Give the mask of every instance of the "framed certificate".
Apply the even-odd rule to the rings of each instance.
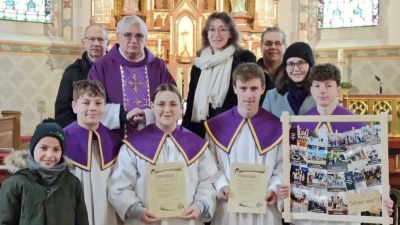
[[[246,164],[236,163],[231,163],[230,180],[230,195],[228,201],[228,212],[249,213],[266,214],[267,208],[265,199],[267,192],[267,185],[268,181],[267,176],[267,166],[265,165]]]
[[[188,206],[186,196],[186,188],[185,171],[186,165],[183,163],[159,163],[154,165],[147,164],[147,179],[148,201],[149,211],[154,214],[159,218],[163,218],[178,217],[182,216],[185,210]]]

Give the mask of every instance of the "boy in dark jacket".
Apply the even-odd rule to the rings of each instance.
[[[67,160],[63,156],[66,149],[64,132],[60,126],[53,122],[45,121],[37,126],[30,142],[30,152],[21,150],[17,150],[5,158],[5,164],[12,176],[4,182],[0,190],[0,224],[39,225],[88,225],[88,217],[83,194],[82,187],[78,179],[69,170],[67,166]]]

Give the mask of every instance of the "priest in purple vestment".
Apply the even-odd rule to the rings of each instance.
[[[96,61],[89,73],[88,79],[97,80],[101,81],[104,85],[106,89],[106,100],[108,104],[106,110],[106,114],[102,121],[104,125],[112,129],[121,127],[121,133],[124,132],[124,137],[133,133],[138,130],[138,124],[142,123],[147,124],[154,122],[154,117],[151,113],[149,108],[150,104],[150,97],[159,85],[165,83],[170,83],[176,85],[174,79],[168,70],[163,60],[155,56],[149,49],[145,47],[148,31],[144,22],[138,16],[127,16],[117,23],[117,37],[118,43],[114,45],[107,55]]]

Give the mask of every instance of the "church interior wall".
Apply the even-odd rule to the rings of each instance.
[[[31,135],[40,118],[53,117],[55,99],[62,74],[66,67],[81,55],[82,51],[80,41],[85,27],[90,24],[92,1],[68,0],[58,2],[57,26],[49,27],[49,24],[42,24],[6,21],[0,21],[0,87],[0,110],[22,110],[21,135],[26,136]],[[316,16],[310,13],[313,0],[286,1],[280,0],[278,7],[278,24],[288,35],[288,44],[297,41],[305,41],[310,43],[314,49],[317,63],[328,62],[337,63],[338,48],[344,49],[344,56],[343,77],[355,85],[350,91],[351,93],[374,94],[378,89],[379,84],[373,76],[379,76],[382,80],[384,94],[400,94],[400,29],[397,29],[398,17],[396,9],[400,8],[400,0],[381,0],[380,25],[375,27],[317,30],[307,24]],[[181,75],[184,70],[190,71],[190,67],[175,68],[170,72],[175,73],[177,81],[183,81]],[[196,49],[190,43],[188,49],[192,55]],[[196,24],[196,19],[190,21]],[[163,41],[163,45],[168,43]],[[181,52],[182,47],[178,47]],[[186,86],[189,81],[185,81]]]

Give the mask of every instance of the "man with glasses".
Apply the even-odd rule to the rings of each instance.
[[[263,70],[265,75],[266,81],[266,86],[265,91],[260,100],[260,105],[263,102],[267,91],[273,89],[275,86],[274,81],[275,83],[275,78],[279,71],[277,70],[282,63],[284,53],[286,49],[286,35],[280,28],[276,27],[269,27],[261,34],[261,44],[260,46],[263,57],[258,60],[257,63]]]
[[[109,43],[108,34],[106,29],[100,25],[95,24],[89,26],[85,29],[84,36],[82,39],[82,43],[85,49],[81,59],[78,59],[65,70],[61,80],[55,104],[55,120],[63,128],[67,126],[71,123],[77,120],[76,114],[74,113],[71,105],[73,98],[73,84],[74,82],[86,79],[90,69],[95,61],[106,53],[107,47]]]
[[[169,72],[165,64],[161,59],[156,57],[146,46],[148,30],[142,19],[136,16],[125,16],[117,23],[117,42],[106,56],[97,61],[89,72],[88,79],[98,80],[103,83],[106,89],[106,98],[107,104],[105,116],[102,121],[103,124],[111,129],[121,128],[121,132],[122,138],[126,138],[137,131],[141,126],[154,122],[154,115],[152,115],[150,108],[150,97],[159,85],[165,83],[169,83],[176,85],[174,79]]]

